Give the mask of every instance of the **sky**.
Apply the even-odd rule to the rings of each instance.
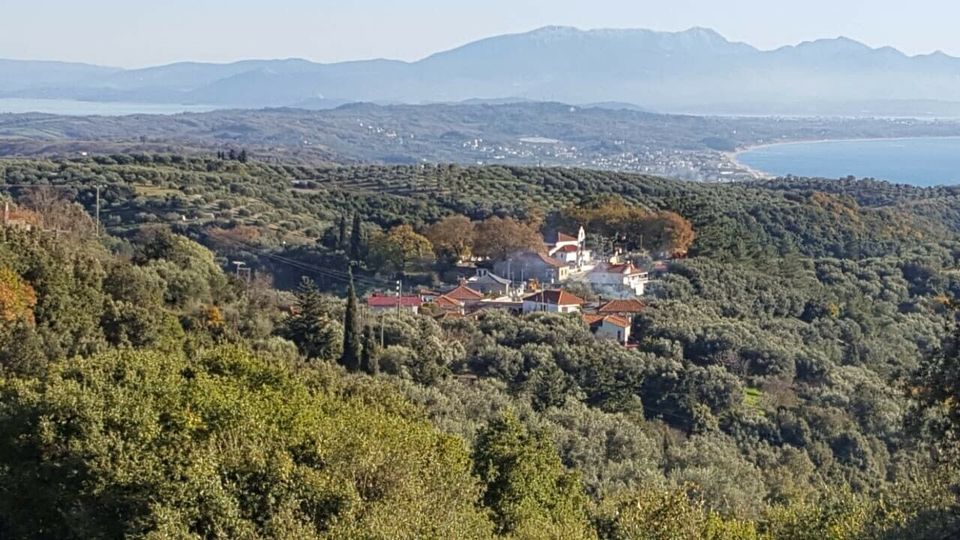
[[[712,28],[734,41],[744,41],[764,50],[824,37],[846,36],[874,46],[890,45],[910,54],[923,54],[939,50],[960,57],[960,33],[956,32],[956,21],[960,20],[960,3],[947,0],[811,0],[786,2],[778,0],[535,0],[282,0],[0,0],[0,58],[72,61],[124,67],[137,67],[189,60],[221,62],[252,58],[302,58],[322,62],[375,58],[415,60],[433,53],[497,34],[521,32],[552,24],[586,28],[647,28],[674,32],[696,26]]]

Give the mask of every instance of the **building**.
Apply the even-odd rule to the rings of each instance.
[[[379,313],[399,310],[408,312],[418,314],[422,305],[422,299],[418,296],[409,296],[383,295],[375,295],[367,298],[367,306],[373,312],[379,312]]]
[[[490,272],[489,270],[481,268],[477,270],[477,275],[469,279],[466,284],[469,288],[477,291],[485,295],[497,296],[498,297],[511,295],[513,288],[511,282],[507,279]]]
[[[618,315],[630,319],[643,312],[645,308],[645,304],[639,300],[635,299],[616,299],[602,304],[597,308],[597,313],[603,315]]]
[[[562,283],[568,279],[570,274],[570,266],[544,254],[535,252],[521,252],[511,256],[505,260],[495,263],[494,272],[498,275],[504,277],[512,282],[525,282],[532,279],[544,284]]]
[[[442,295],[460,302],[468,306],[474,304],[478,303],[484,300],[484,294],[465,285],[463,284],[447,292]]]
[[[449,314],[464,315],[466,306],[464,302],[457,300],[446,295],[440,295],[432,300],[428,305],[433,306],[442,314]]]
[[[602,263],[586,274],[586,281],[592,285],[596,291],[607,291],[615,293],[628,293],[639,296],[644,295],[646,285],[650,280],[647,272],[637,268],[631,263],[616,264],[608,263]]]
[[[525,297],[523,300],[522,310],[524,314],[528,313],[537,312],[570,313],[579,313],[585,301],[576,296],[563,290],[544,290]]]
[[[545,245],[548,256],[562,263],[575,268],[581,269],[592,263],[592,252],[586,248],[586,234],[584,228],[580,227],[576,237],[560,232],[554,234],[545,238]]]
[[[627,345],[630,338],[631,322],[625,318],[618,315],[587,314],[583,316],[584,321],[595,336],[602,339],[612,339],[623,345]]]

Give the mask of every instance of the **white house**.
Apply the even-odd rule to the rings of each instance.
[[[630,321],[617,315],[598,315],[584,315],[584,321],[590,329],[593,334],[599,338],[608,339],[612,339],[621,344],[625,345],[629,342],[631,325]]]
[[[545,238],[545,245],[549,256],[560,262],[576,268],[581,268],[590,264],[593,260],[591,251],[586,248],[586,234],[584,228],[580,227],[576,237],[558,231],[554,236]]]
[[[544,290],[528,296],[523,299],[523,313],[542,312],[565,313],[579,313],[585,301],[574,295],[562,290]]]
[[[647,272],[639,269],[631,263],[617,264],[601,263],[586,275],[586,279],[595,289],[602,290],[606,289],[618,292],[628,292],[640,296],[644,294],[646,285],[650,280]]]

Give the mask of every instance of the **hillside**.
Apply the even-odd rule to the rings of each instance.
[[[143,533],[313,538],[454,536],[471,537],[802,539],[814,534],[836,538],[949,538],[960,523],[949,450],[950,413],[939,407],[941,342],[950,350],[951,299],[960,293],[960,190],[953,188],[921,189],[875,182],[806,180],[722,185],[575,169],[433,166],[319,168],[169,155],[117,156],[64,161],[0,161],[0,174],[19,223],[37,223],[38,230],[4,229],[0,243],[0,486],[0,533],[24,537],[41,528],[62,539]],[[519,316],[495,310],[470,318],[357,311],[351,292],[392,287],[395,276],[443,287],[444,262],[429,255],[393,270],[376,253],[396,233],[414,239],[444,217],[460,215],[479,224],[499,216],[548,231],[594,211],[597,222],[631,210],[677,212],[697,234],[687,258],[668,262],[632,324],[638,340],[630,348],[594,337],[578,316],[542,313]],[[94,186],[101,186],[101,217],[110,235],[96,236]],[[223,271],[239,260],[255,270],[256,280]],[[357,246],[346,246],[347,216],[356,216]],[[939,406],[922,408],[926,394]]]
[[[824,39],[763,51],[746,44],[731,42],[711,29],[697,28],[675,33],[638,29],[585,31],[567,27],[547,27],[525,33],[492,37],[413,62],[371,60],[322,65],[302,60],[243,61],[230,64],[181,63],[127,71],[88,68],[67,70],[63,65],[5,61],[0,64],[0,97],[55,98],[88,100],[217,105],[230,107],[327,106],[356,101],[392,103],[456,102],[471,99],[513,99],[575,103],[624,102],[663,112],[691,112],[717,114],[823,114],[847,116],[896,115],[948,116],[956,114],[960,60],[941,53],[911,57],[889,47],[875,49],[846,38]]]
[[[0,533],[23,537],[41,529],[61,539],[109,535],[416,538],[423,537],[769,539],[950,538],[960,524],[951,457],[951,413],[936,392],[950,391],[950,299],[960,293],[960,191],[953,188],[921,189],[868,181],[790,181],[716,186],[647,176],[569,169],[437,166],[318,168],[165,155],[81,159],[0,161],[0,174],[20,218],[48,231],[4,229],[0,249]],[[357,313],[349,291],[392,287],[395,274],[371,255],[392,231],[424,232],[441,218],[459,214],[478,222],[499,215],[550,229],[582,214],[571,207],[616,213],[632,208],[678,212],[697,234],[687,259],[669,261],[633,324],[639,340],[630,348],[595,338],[577,316],[543,313],[520,316],[494,311],[472,318],[436,318],[430,315]],[[353,277],[339,222],[355,214],[361,253]],[[400,268],[404,280],[441,279],[441,259]],[[96,236],[92,220],[95,184],[101,186],[101,217],[111,235]],[[249,281],[222,268],[244,260],[259,276]],[[362,353],[359,366],[347,360],[354,343]]]
[[[573,167],[655,174],[693,180],[724,181],[752,178],[752,174],[732,161],[730,151],[757,144],[803,140],[960,135],[960,122],[898,119],[736,118],[651,114],[606,103],[582,108],[559,103],[503,103],[411,106],[346,105],[327,111],[280,109],[256,111],[219,111],[168,116],[144,115],[117,117],[71,117],[32,114],[0,116],[0,156],[35,155],[75,157],[81,153],[103,154],[138,152],[211,155],[218,151],[245,149],[261,161],[278,159],[285,163],[394,164],[443,163]]]

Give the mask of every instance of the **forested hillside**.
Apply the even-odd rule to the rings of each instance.
[[[76,161],[0,161],[0,172],[17,220],[0,238],[0,535],[18,538],[666,538],[952,538],[960,529],[956,495],[957,349],[953,328],[960,283],[960,192],[855,181],[788,180],[767,183],[710,185],[584,170],[440,166],[308,168],[223,159],[121,155]],[[656,212],[677,216],[693,230],[687,256],[669,261],[633,325],[640,343],[633,349],[594,338],[579,317],[541,313],[521,317],[494,310],[474,318],[437,318],[424,314],[377,315],[357,309],[357,293],[391,283],[395,274],[428,281],[443,273],[443,248],[435,229],[444,217],[460,216],[492,230],[492,217],[521,228],[589,225],[594,243],[612,222],[635,228]],[[386,270],[377,254],[383,242],[422,237],[438,260]],[[249,280],[224,270],[241,259],[259,275]],[[98,185],[105,233],[94,225]]]

